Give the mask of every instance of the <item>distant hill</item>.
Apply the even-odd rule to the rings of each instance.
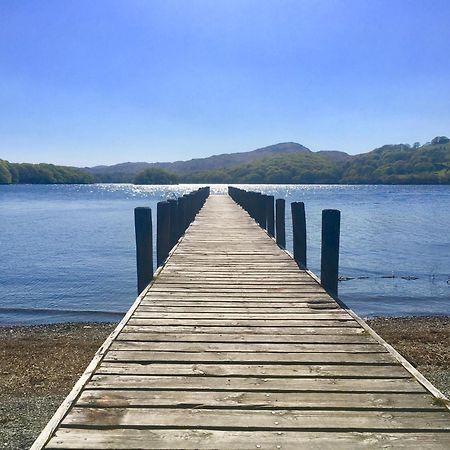
[[[315,155],[323,156],[330,160],[338,163],[342,163],[348,161],[352,158],[352,156],[346,153],[341,151],[327,150],[322,150],[324,151],[320,151],[314,152],[317,154]]]
[[[341,175],[341,164],[335,162],[323,155],[311,152],[299,152],[265,157],[254,161],[231,168],[199,172],[194,172],[190,174],[186,174],[181,180],[187,182],[204,183],[271,183],[276,184],[295,183],[338,183]]]
[[[344,166],[340,182],[347,184],[443,184],[450,184],[450,140],[446,137],[438,137],[423,146],[412,147],[406,144],[386,145],[367,153],[354,156]]]
[[[148,168],[160,168],[180,176],[194,173],[220,169],[221,170],[235,167],[267,157],[299,153],[314,154],[311,150],[300,144],[291,142],[272,145],[247,152],[230,153],[215,155],[209,157],[192,159],[187,161],[165,162],[145,163],[147,162],[130,162],[118,164],[110,166],[97,166],[83,169],[95,178],[98,182],[131,182],[136,174]],[[343,152],[333,151],[322,151],[323,156],[335,161],[342,161],[351,156]]]
[[[133,180],[134,184],[147,185],[167,185],[178,184],[178,178],[175,174],[167,172],[162,169],[152,167],[154,168],[148,168],[137,174]]]
[[[386,145],[369,152],[353,156],[343,152],[329,150],[314,152],[302,145],[295,143],[282,143],[247,152],[216,155],[209,157],[169,163],[124,163],[111,166],[98,166],[84,169],[46,164],[18,164],[0,160],[0,183],[84,183],[97,182],[156,183],[163,179],[169,182],[228,183],[295,183],[386,184],[450,184],[450,139],[445,136],[439,136],[422,146],[417,143],[412,146],[405,144]]]
[[[287,142],[289,143],[281,143],[257,149],[252,151],[214,155],[209,157],[193,159],[188,161],[181,161],[170,163],[154,163],[159,167],[177,174],[185,174],[191,172],[202,170],[208,170],[229,168],[270,156],[281,155],[296,153],[312,153],[312,151],[299,143]]]
[[[439,137],[422,146],[417,145],[413,147],[407,144],[387,145],[367,153],[348,157],[341,155],[337,152],[306,152],[272,156],[256,160],[233,168],[191,173],[185,176],[184,181],[191,182],[244,183],[292,183],[296,184],[309,183],[368,184],[450,184],[450,140],[445,137]]]

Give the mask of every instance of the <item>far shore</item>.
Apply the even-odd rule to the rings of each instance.
[[[0,326],[0,448],[19,450],[29,447],[71,389],[92,358],[99,347],[115,327],[115,323],[71,323],[30,326]],[[448,397],[450,396],[450,316],[431,317],[377,318],[367,320],[371,327],[392,345]]]

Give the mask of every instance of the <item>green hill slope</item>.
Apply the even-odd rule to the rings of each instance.
[[[93,183],[93,178],[82,170],[78,168],[48,164],[11,163],[4,160],[0,160],[0,184],[14,184],[18,183],[23,184],[74,184]]]
[[[126,163],[113,166],[97,166],[97,168],[84,169],[46,164],[18,164],[0,160],[0,183],[79,183],[102,182],[144,182],[151,183],[162,182],[161,173],[167,182],[216,183],[268,183],[293,184],[312,183],[368,184],[450,184],[450,139],[441,136],[422,146],[402,144],[384,146],[367,153],[351,156],[343,152],[331,151],[313,152],[300,144],[292,143],[282,143],[249,152],[219,155],[201,159],[172,163]]]
[[[148,163],[144,162],[132,162],[122,163],[110,166],[98,166],[82,169],[93,176],[97,182],[131,182],[135,175],[149,168],[158,168],[177,175],[183,175],[195,172],[226,169],[234,167],[266,157],[283,154],[300,153],[312,153],[311,150],[300,144],[291,142],[276,144],[261,148],[252,151],[214,155],[209,157],[192,159],[185,161]]]
[[[429,144],[414,149],[405,144],[396,145],[387,145],[365,154],[357,155],[344,165],[341,183],[388,184],[450,184],[450,141],[441,143]]]
[[[191,182],[246,183],[329,183],[352,184],[450,184],[450,139],[443,137],[435,138],[432,142],[421,147],[412,147],[406,144],[387,145],[367,153],[351,157],[331,157],[323,152],[306,152],[280,155],[264,158],[229,169],[196,172],[182,176],[180,181]]]
[[[234,168],[202,172],[197,172],[183,176],[181,180],[186,182],[249,183],[334,183],[339,181],[340,175],[340,165],[325,157],[312,153],[299,153],[275,156],[263,158]]]

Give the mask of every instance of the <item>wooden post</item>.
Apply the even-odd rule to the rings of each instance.
[[[266,195],[266,205],[267,223],[266,225],[269,236],[274,237],[275,235],[274,211],[274,196],[272,195]]]
[[[190,218],[189,220],[190,214],[190,210],[191,206],[190,197],[187,193],[183,195],[184,201],[184,207],[183,211],[184,215],[183,220],[183,234],[187,229],[190,223]]]
[[[248,212],[251,217],[259,224],[260,220],[259,213],[259,200],[258,193],[251,191],[249,193],[248,206],[247,208],[244,204],[244,207]]]
[[[267,223],[267,203],[265,194],[257,193],[258,211],[258,219],[257,221],[261,227],[261,228],[266,229]]]
[[[177,209],[177,219],[178,217],[177,223],[178,225],[177,240],[182,236],[185,231],[185,208],[186,206],[185,201],[185,197],[183,196],[178,198]]]
[[[331,295],[337,297],[338,293],[338,280],[339,258],[340,221],[341,212],[338,210],[327,209],[322,211],[322,235],[321,258],[321,284]]]
[[[302,268],[307,268],[307,256],[306,225],[305,208],[303,202],[292,202],[291,205],[292,218],[293,232],[293,246],[294,258],[297,263]]]
[[[276,202],[276,241],[279,246],[284,249],[286,244],[285,237],[285,199],[277,199]]]
[[[170,213],[170,249],[172,249],[175,245],[178,239],[177,235],[178,229],[178,224],[177,219],[178,221],[177,212],[177,200],[173,199],[171,199],[167,201],[169,205]]]
[[[138,293],[139,295],[150,282],[153,276],[153,254],[152,231],[152,222],[151,209],[147,207],[137,207],[135,210],[135,226],[136,248],[137,271]]]
[[[182,196],[185,198],[185,230],[187,229],[191,222],[192,208],[192,197],[190,194],[186,194]]]
[[[171,248],[170,243],[170,204],[166,201],[162,202],[158,202],[157,207],[157,266],[160,266],[167,257]]]

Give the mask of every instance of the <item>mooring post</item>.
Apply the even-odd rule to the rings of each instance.
[[[258,194],[255,192],[251,191],[248,193],[249,195],[248,210],[244,205],[244,209],[245,207],[249,213],[249,214],[255,221],[259,223],[259,201]]]
[[[251,215],[258,224],[260,225],[261,220],[260,213],[260,196],[257,192],[253,192],[252,195],[252,213]]]
[[[291,205],[292,218],[293,232],[293,246],[294,258],[297,263],[302,268],[307,268],[307,253],[306,230],[306,220],[304,202],[292,202]]]
[[[186,228],[185,227],[185,198],[182,196],[178,198],[177,203],[177,225],[178,223],[177,232],[177,240],[182,236]]]
[[[188,228],[193,219],[193,206],[194,200],[193,193],[190,193],[186,195],[186,202],[187,206],[186,211],[186,229]]]
[[[170,243],[169,245],[170,249],[174,247],[178,239],[177,235],[178,229],[177,204],[177,200],[173,199],[169,199],[168,201],[170,213]]]
[[[266,226],[269,236],[274,237],[275,237],[275,233],[274,212],[274,196],[272,195],[266,195],[266,209],[267,221]]]
[[[170,249],[170,205],[167,201],[157,202],[157,239],[156,243],[157,247],[157,266],[160,266],[167,257],[169,253]]]
[[[276,199],[275,205],[276,215],[276,241],[279,246],[284,249],[286,244],[285,237],[285,199]]]
[[[338,280],[339,258],[340,223],[341,215],[339,210],[327,209],[322,211],[322,234],[321,257],[321,284],[331,295],[337,297],[338,293]]]
[[[186,231],[190,223],[189,216],[190,216],[191,206],[190,197],[187,193],[183,195],[184,201],[184,211],[183,209],[184,214],[183,223],[184,223],[183,228],[183,232],[182,234]]]
[[[152,222],[151,209],[147,207],[137,207],[135,210],[135,226],[136,248],[137,274],[138,296],[150,282],[153,276],[153,254],[152,231]]]
[[[259,216],[258,224],[259,223],[261,227],[261,228],[266,229],[267,225],[267,204],[266,195],[264,194],[258,193]]]

